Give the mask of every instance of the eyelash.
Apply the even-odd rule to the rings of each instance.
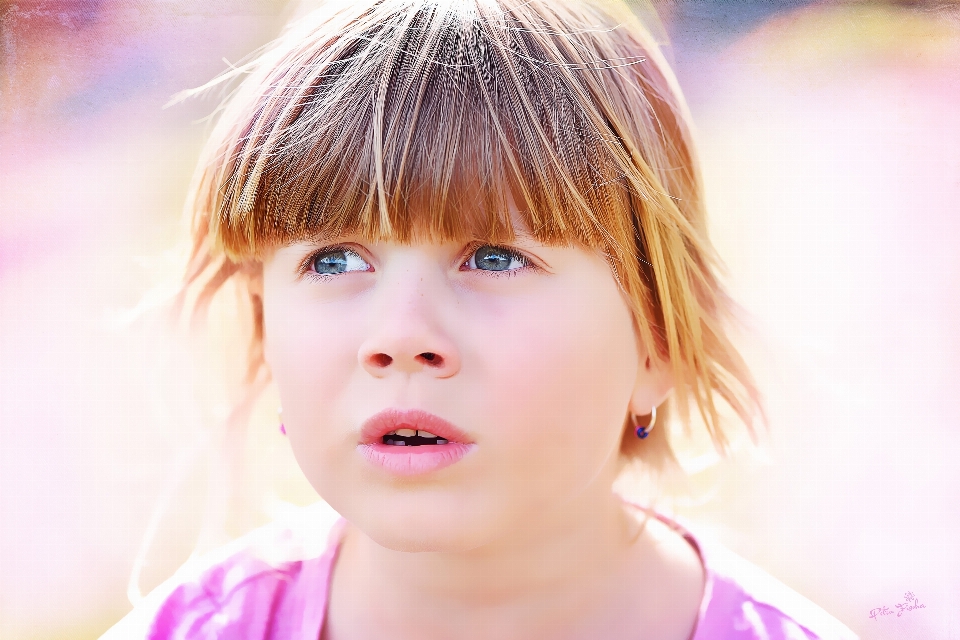
[[[473,271],[483,273],[485,277],[513,277],[525,269],[539,269],[524,253],[501,245],[493,245],[486,243],[476,243],[470,246],[460,260],[460,268],[463,268],[478,249],[488,246],[503,251],[520,262],[522,266],[517,269],[509,269],[500,271],[477,269],[469,269],[466,271]],[[327,282],[341,274],[323,274],[316,272],[313,268],[314,263],[321,255],[336,251],[348,251],[360,254],[359,252],[347,245],[332,245],[317,250],[307,255],[298,268],[299,275],[323,282]]]
[[[313,268],[314,263],[321,255],[337,251],[349,251],[359,255],[359,251],[347,245],[331,245],[317,250],[308,254],[298,267],[298,271],[300,275],[320,282],[328,282],[333,279],[342,274],[323,274],[316,272]]]

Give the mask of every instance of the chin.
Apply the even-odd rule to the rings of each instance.
[[[389,530],[379,530],[369,531],[361,529],[368,537],[381,547],[394,551],[409,553],[453,553],[470,551],[478,546],[467,541],[454,538],[437,536],[427,539],[411,536],[404,532]]]
[[[497,520],[467,499],[432,495],[398,495],[391,491],[392,495],[383,496],[382,500],[371,501],[353,513],[342,514],[376,543],[390,550],[414,553],[423,552],[464,552],[482,546],[493,538],[491,523]]]

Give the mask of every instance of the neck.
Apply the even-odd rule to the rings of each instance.
[[[446,598],[477,595],[478,591],[490,597],[512,599],[521,594],[568,579],[581,577],[626,547],[629,537],[620,500],[611,492],[601,500],[591,499],[573,509],[568,503],[561,513],[538,513],[508,537],[469,551],[406,553],[383,548],[361,534],[358,535],[358,549],[367,560],[374,564],[379,579],[398,585],[407,594],[411,588],[430,596]]]

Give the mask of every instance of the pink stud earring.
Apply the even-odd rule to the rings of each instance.
[[[286,430],[284,425],[282,421],[282,408],[278,408],[278,416],[281,416],[281,421],[279,425],[279,430],[281,434],[286,435]]]
[[[634,424],[636,427],[636,434],[639,439],[644,439],[649,435],[655,424],[657,416],[656,407],[653,407],[651,411],[651,417],[649,423],[645,426],[640,426],[636,425],[636,416],[632,417]]]

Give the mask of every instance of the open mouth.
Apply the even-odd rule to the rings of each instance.
[[[381,442],[386,445],[407,446],[443,445],[448,443],[449,441],[425,430],[403,429],[397,429],[382,436]]]
[[[434,446],[453,444],[467,444],[471,442],[467,435],[451,423],[423,410],[401,410],[400,409],[386,409],[371,417],[362,424],[360,444],[412,447]]]
[[[414,409],[403,410],[390,408],[382,411],[366,420],[363,424],[358,445],[359,452],[368,462],[394,476],[409,477],[432,473],[453,465],[478,447],[468,435],[451,423],[426,411]]]

